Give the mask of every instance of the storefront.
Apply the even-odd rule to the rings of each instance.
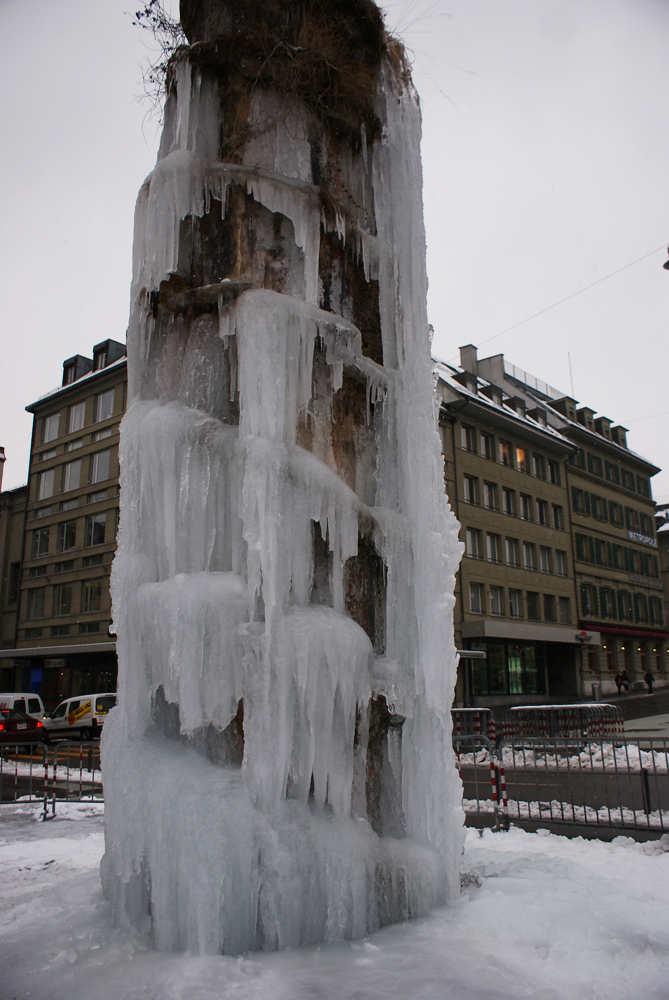
[[[7,650],[2,651],[0,682],[3,691],[22,691],[40,694],[46,707],[53,708],[64,698],[91,693],[116,690],[117,680],[116,642],[65,646]]]

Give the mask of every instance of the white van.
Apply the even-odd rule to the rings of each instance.
[[[43,721],[45,716],[45,710],[44,705],[40,696],[34,693],[16,692],[11,693],[0,693],[0,710],[5,709],[16,709],[24,712],[34,718]]]
[[[87,740],[96,738],[100,736],[102,726],[108,713],[116,705],[116,694],[112,692],[91,694],[68,699],[60,703],[54,711],[44,721],[44,727],[48,737],[62,737],[78,736],[82,739]]]

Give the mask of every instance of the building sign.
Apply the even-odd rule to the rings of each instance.
[[[45,667],[60,668],[64,668],[66,663],[65,658],[52,658],[50,659],[45,659]]]
[[[657,548],[657,540],[650,537],[628,529],[628,538],[633,541]]]

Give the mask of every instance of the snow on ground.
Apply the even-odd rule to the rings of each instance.
[[[102,805],[62,805],[57,819],[42,824],[35,806],[3,806],[0,812],[0,872],[3,916],[0,926],[0,1000],[261,1000],[621,1000],[665,1000],[669,995],[669,837],[642,845],[621,837],[612,843],[521,832],[468,834],[463,859],[464,893],[458,901],[410,924],[388,928],[363,941],[232,958],[159,954],[140,948],[115,928],[100,889],[98,866],[103,849]]]

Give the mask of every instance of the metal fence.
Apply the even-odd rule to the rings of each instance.
[[[496,747],[487,739],[455,736],[454,740],[457,764],[463,783],[463,804],[468,821],[502,828],[514,820],[610,829],[669,832],[669,740],[649,738],[631,741],[589,738],[502,739]]]
[[[43,807],[42,818],[46,820],[55,817],[58,802],[87,802],[102,801],[103,795],[98,742],[63,741],[52,744],[5,744],[0,749],[0,804],[40,802]]]
[[[588,703],[586,704],[534,706],[515,706],[504,713],[501,725],[501,734],[503,738],[544,739],[583,737],[588,738],[624,737],[624,716],[619,706],[602,703]]]

